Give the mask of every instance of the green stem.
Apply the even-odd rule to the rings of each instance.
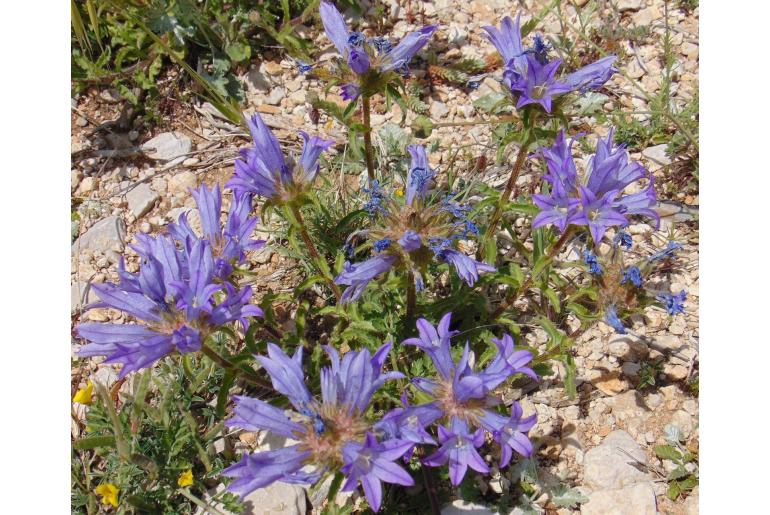
[[[547,267],[572,235],[574,231],[574,226],[570,226],[550,249],[543,265],[536,273],[530,274],[523,284],[502,302],[492,315],[492,320],[497,319],[501,314],[518,300],[521,294],[527,291],[527,290]]]
[[[205,343],[203,343],[200,351],[218,365],[226,369],[231,370],[239,375],[244,380],[254,385],[267,389],[271,389],[272,387],[259,378],[256,373],[240,367],[223,356]]]
[[[493,213],[484,236],[485,240],[489,240],[495,232],[505,206],[508,202],[521,170],[529,148],[533,141],[533,137],[529,137],[520,148],[515,162],[505,188]]]
[[[369,183],[371,184],[375,179],[375,175],[373,149],[371,140],[370,99],[368,96],[364,95],[362,99],[363,121],[364,129],[365,159]]]
[[[410,323],[413,319],[415,314],[416,308],[416,291],[414,281],[414,275],[412,271],[409,271],[407,277],[407,300],[406,313],[407,323]]]
[[[306,225],[299,209],[296,205],[291,205],[291,210],[297,224],[297,228],[308,250],[315,262],[316,267],[332,290],[338,303],[340,301],[342,294],[337,284],[335,284],[333,278],[328,275],[325,270],[321,267],[322,259],[308,232],[307,233]]]

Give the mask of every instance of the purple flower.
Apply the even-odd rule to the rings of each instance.
[[[640,269],[636,266],[632,266],[624,270],[622,278],[620,282],[621,284],[625,284],[626,282],[630,282],[637,287],[641,287],[642,283],[642,277]]]
[[[422,199],[427,194],[428,186],[434,175],[434,171],[430,168],[424,146],[420,145],[408,145],[407,150],[411,156],[411,162],[406,181],[406,204],[411,205],[416,197]]]
[[[520,95],[516,105],[517,110],[528,104],[539,104],[550,114],[553,96],[563,94],[573,90],[568,84],[555,79],[556,72],[561,63],[558,59],[542,65],[533,54],[527,54],[527,70],[524,76],[513,70],[506,70],[504,74],[509,82],[511,91]]]
[[[377,252],[381,252],[385,250],[391,245],[392,241],[390,238],[383,238],[383,239],[376,241],[373,246],[374,248]]]
[[[341,95],[344,101],[355,101],[359,97],[361,92],[360,87],[354,84],[349,83],[341,86]]]
[[[591,160],[590,169],[590,176],[586,185],[596,196],[600,196],[610,191],[621,191],[630,184],[648,175],[644,167],[636,161],[631,161],[626,150],[623,146],[613,146],[614,128],[610,128],[606,140],[599,139],[595,154]]]
[[[444,377],[449,377],[454,367],[451,356],[445,352],[444,347],[448,348],[450,344],[450,338],[460,331],[450,331],[451,316],[451,312],[447,312],[441,319],[437,327],[435,327],[423,318],[418,319],[416,323],[417,329],[419,334],[419,338],[408,338],[401,343],[407,345],[415,345],[427,353],[431,358],[440,374]]]
[[[435,453],[422,460],[423,464],[435,467],[441,466],[449,462],[449,474],[452,485],[457,486],[461,483],[469,466],[478,472],[485,474],[489,473],[490,469],[476,449],[484,443],[484,432],[481,428],[471,433],[465,420],[453,418],[449,429],[438,425],[438,431],[440,447]]]
[[[370,196],[363,207],[369,214],[373,223],[366,232],[376,250],[381,252],[379,261],[370,260],[343,272],[337,280],[345,279],[351,286],[343,296],[346,301],[358,299],[371,278],[396,264],[402,272],[413,273],[415,286],[419,292],[424,286],[423,276],[432,257],[439,262],[449,262],[465,282],[473,288],[481,273],[497,270],[492,266],[475,260],[456,249],[460,240],[470,239],[480,233],[477,227],[468,217],[471,207],[451,200],[452,194],[442,198],[426,195],[435,172],[430,168],[424,146],[412,145],[408,147],[411,159],[404,194],[387,195],[377,181],[372,181],[371,188],[363,188],[363,192]],[[383,249],[378,242],[397,239],[399,245],[390,245]],[[390,255],[392,261],[386,263],[382,261],[384,255]],[[360,279],[361,272],[366,272],[366,278]],[[355,272],[355,276],[351,279],[350,272]]]
[[[480,272],[492,272],[496,271],[496,267],[476,260],[456,250],[451,249],[447,249],[442,251],[438,257],[453,265],[459,276],[472,288],[479,277]]]
[[[320,7],[320,15],[327,35],[353,72],[359,75],[366,74],[372,67],[382,73],[397,70],[405,69],[413,56],[426,45],[437,26],[427,26],[404,37],[402,41],[394,47],[389,42],[382,39],[372,39],[367,41],[362,33],[350,33],[341,14],[332,3],[322,0]]]
[[[404,455],[405,460],[410,458],[414,447],[418,444],[425,444],[436,445],[435,441],[425,427],[441,417],[442,413],[438,406],[431,404],[416,406],[409,406],[405,391],[401,398],[404,407],[394,408],[382,417],[374,426],[375,430],[384,434],[389,438],[406,440],[412,443],[411,447]]]
[[[422,246],[422,242],[421,238],[419,234],[412,230],[407,230],[398,241],[399,245],[408,252],[412,252],[416,250]]]
[[[562,234],[569,224],[588,226],[597,247],[609,226],[627,226],[627,215],[644,215],[659,221],[659,215],[652,209],[656,201],[653,177],[638,162],[630,161],[627,151],[621,146],[615,147],[612,141],[614,130],[610,130],[607,139],[600,139],[595,153],[590,162],[590,174],[585,185],[579,184],[575,165],[571,155],[571,146],[574,138],[567,144],[564,132],[560,132],[553,146],[542,150],[541,154],[546,161],[548,173],[542,177],[552,186],[551,195],[533,194],[533,201],[541,210],[533,221],[533,228],[553,223]],[[649,183],[643,191],[629,195],[622,195],[623,188],[642,178],[647,178]]]
[[[589,272],[594,275],[602,275],[602,269],[597,257],[594,253],[587,249],[584,252],[584,263],[588,266]]]
[[[423,27],[416,32],[412,32],[405,37],[394,47],[389,51],[382,54],[380,58],[380,71],[384,72],[406,68],[413,56],[427,44],[433,33],[439,27],[434,25]]]
[[[558,60],[549,63],[547,57],[548,47],[539,34],[534,37],[534,48],[525,50],[522,44],[519,15],[514,23],[509,16],[502,20],[500,29],[493,26],[483,27],[491,41],[495,46],[502,57],[504,66],[503,81],[506,87],[519,96],[517,108],[533,103],[538,103],[550,114],[553,96],[560,95],[574,91],[584,92],[591,89],[599,89],[616,71],[612,66],[617,56],[608,56],[571,73],[560,79],[555,78],[556,71],[562,61]]]
[[[684,303],[687,297],[687,292],[683,290],[674,295],[666,293],[657,295],[656,299],[665,305],[664,306],[669,315],[675,315],[678,313],[684,313]]]
[[[523,373],[535,379],[539,378],[527,365],[533,359],[529,351],[515,351],[513,339],[505,334],[501,340],[493,339],[500,352],[483,371],[475,372],[471,364],[474,360],[467,343],[459,361],[455,363],[451,356],[450,339],[456,332],[450,331],[451,313],[446,313],[436,328],[422,318],[416,324],[421,337],[404,340],[404,344],[417,345],[426,352],[433,362],[438,373],[435,379],[415,378],[412,383],[430,397],[431,401],[418,406],[405,408],[399,415],[400,419],[417,415],[416,428],[424,428],[437,421],[448,420],[448,427],[438,427],[441,449],[423,462],[436,467],[450,460],[450,474],[455,485],[462,479],[468,464],[480,472],[489,471],[483,461],[475,462],[480,468],[474,467],[469,460],[474,460],[475,448],[483,443],[483,432],[487,431],[503,448],[507,446],[528,457],[532,449],[525,435],[534,423],[535,415],[521,422],[521,412],[515,407],[510,421],[489,409],[499,405],[502,401],[491,392],[514,374]],[[463,448],[460,455],[447,455],[453,444]],[[506,465],[510,459],[510,452],[503,450],[503,457]],[[470,433],[472,427],[479,428],[475,433]],[[511,439],[516,430],[521,434]],[[470,443],[476,443],[468,447],[464,447]]]
[[[595,246],[599,245],[608,227],[627,224],[628,220],[614,206],[613,199],[620,193],[616,190],[610,191],[598,198],[593,192],[584,186],[579,186],[579,197],[580,203],[577,212],[569,218],[570,223],[574,225],[584,225],[588,226],[590,232]]]
[[[619,230],[613,239],[615,243],[629,250],[633,247],[633,241],[631,235],[623,230]]]
[[[379,254],[363,262],[353,265],[346,261],[344,271],[336,277],[334,281],[336,284],[349,285],[343,294],[341,299],[341,303],[351,302],[359,299],[369,282],[377,276],[389,270],[397,260],[397,256],[386,254]]]
[[[571,217],[575,212],[580,202],[578,199],[569,197],[560,185],[554,187],[550,195],[536,194],[532,196],[533,201],[541,210],[536,216],[533,221],[533,230],[545,225],[551,224],[556,226],[562,234],[569,223]]]
[[[494,26],[487,26],[481,27],[487,32],[487,36],[497,49],[503,59],[503,63],[506,68],[516,71],[520,74],[526,73],[527,64],[525,51],[522,45],[520,30],[520,15],[517,15],[515,23],[511,18],[507,16],[503,18],[500,29]]]
[[[325,151],[334,144],[334,140],[325,140],[317,136],[311,137],[303,131],[298,132],[302,138],[304,143],[301,155],[298,163],[302,174],[302,181],[309,185],[315,178],[320,167],[319,160],[321,153]]]
[[[614,306],[608,306],[605,310],[605,322],[613,328],[617,333],[622,334],[626,334],[626,330],[620,318],[618,317],[616,309]]]
[[[407,486],[414,486],[414,481],[408,472],[393,462],[401,457],[414,445],[410,442],[405,440],[389,440],[381,443],[368,431],[364,443],[355,442],[349,443],[343,448],[343,453],[345,464],[340,471],[347,475],[347,480],[340,491],[346,492],[353,491],[360,480],[367,500],[374,512],[379,511],[382,499],[382,482]]]
[[[192,191],[198,210],[204,238],[210,241],[218,277],[225,279],[229,277],[235,264],[243,263],[246,258],[246,252],[264,247],[265,240],[249,240],[260,218],[249,216],[252,208],[252,195],[241,193],[234,194],[227,220],[223,228],[220,222],[221,208],[221,193],[217,184],[210,191],[204,184]],[[189,248],[199,237],[193,230],[188,220],[187,213],[182,213],[177,222],[169,225],[168,232],[175,239]]]
[[[487,373],[499,373],[506,369],[512,375],[520,373],[524,374],[537,381],[539,377],[533,370],[525,365],[532,361],[533,357],[532,352],[525,350],[515,350],[515,345],[513,337],[506,333],[501,339],[493,338],[490,340],[499,348],[499,353],[486,369]]]
[[[283,157],[277,140],[258,114],[254,114],[248,123],[254,144],[253,148],[241,150],[241,158],[235,161],[235,173],[226,186],[238,194],[254,194],[279,201],[289,200],[300,191],[310,185],[317,174],[319,168],[318,161],[320,154],[334,144],[334,140],[325,140],[318,137],[311,137],[302,131],[298,132],[304,141],[302,152],[297,164],[290,166]]]
[[[618,56],[610,55],[592,63],[564,77],[564,81],[574,91],[584,92],[588,90],[593,90],[601,88],[611,77],[617,71],[612,65]]]
[[[136,248],[142,259],[140,270],[137,274],[126,273],[121,264],[119,271],[120,284],[109,283],[91,286],[102,301],[90,307],[110,307],[124,312],[139,320],[142,324],[81,323],[76,328],[77,335],[91,342],[77,351],[80,357],[107,356],[105,363],[121,363],[120,379],[130,372],[151,366],[154,362],[174,351],[185,353],[199,350],[204,339],[218,328],[228,323],[238,321],[247,324],[247,317],[263,315],[262,310],[248,303],[253,292],[249,286],[237,291],[230,283],[217,284],[214,260],[210,243],[205,240],[197,240],[190,245],[189,251],[178,249],[169,237],[152,238],[147,236],[140,239],[141,245]],[[225,289],[225,299],[217,304],[213,294]]]
[[[394,471],[395,464],[381,465],[399,459],[412,444],[390,440],[379,444],[369,431],[371,426],[365,417],[372,395],[385,381],[405,377],[400,372],[381,373],[392,344],[386,343],[372,356],[368,350],[347,352],[342,358],[332,347],[325,347],[332,366],[321,368],[321,400],[315,399],[305,384],[302,366],[302,347],[299,347],[292,358],[271,342],[268,346],[268,357],[257,357],[270,376],[275,389],[286,396],[296,411],[292,412],[279,408],[259,399],[242,396],[235,397],[236,406],[234,416],[225,423],[229,426],[237,426],[251,431],[266,430],[298,441],[298,443],[276,450],[245,455],[240,462],[224,470],[223,475],[237,479],[227,488],[243,497],[252,491],[278,481],[309,484],[317,482],[325,471],[341,470],[348,478],[344,488],[352,489],[359,480],[363,482],[366,495],[373,507],[380,506],[376,496],[371,496],[380,485],[380,480],[405,484],[391,479],[399,473]],[[303,471],[308,465],[314,468],[312,472]],[[365,466],[368,458],[373,467]],[[382,472],[385,467],[392,475]],[[398,476],[400,480],[409,481],[402,476]]]
[[[514,450],[522,456],[529,457],[533,454],[533,446],[526,434],[536,423],[536,415],[534,414],[522,420],[523,410],[518,401],[514,401],[511,416],[508,420],[492,412],[486,412],[481,424],[492,433],[494,438],[501,447],[501,459],[500,468],[509,465]]]

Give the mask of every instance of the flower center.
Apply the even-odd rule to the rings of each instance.
[[[547,84],[542,84],[534,87],[532,91],[532,95],[531,96],[536,99],[542,99],[545,95],[547,91]]]

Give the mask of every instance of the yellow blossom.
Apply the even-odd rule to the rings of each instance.
[[[395,193],[397,197],[403,197],[404,195],[404,190],[400,188],[399,188],[395,190]]]
[[[86,388],[78,390],[73,398],[73,402],[76,402],[84,405],[88,405],[92,404],[93,385],[92,381],[89,380]]]
[[[102,496],[102,504],[107,505],[111,505],[114,507],[118,507],[118,488],[114,485],[110,483],[106,483],[100,485],[96,487],[95,492]]]
[[[182,473],[179,477],[177,482],[180,487],[184,487],[189,486],[193,484],[193,477],[192,470],[188,469]]]

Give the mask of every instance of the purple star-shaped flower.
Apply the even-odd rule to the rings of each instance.
[[[438,432],[440,447],[435,453],[423,459],[423,464],[435,467],[441,466],[449,462],[449,474],[452,485],[459,486],[469,467],[483,474],[489,473],[490,469],[476,449],[484,443],[484,431],[479,429],[471,433],[466,422],[460,419],[454,418],[449,429],[438,425]]]
[[[394,439],[379,443],[372,433],[367,432],[364,443],[353,442],[348,444],[343,448],[344,464],[341,470],[347,476],[347,480],[343,485],[341,491],[346,492],[353,491],[360,481],[370,506],[374,511],[378,511],[381,505],[382,497],[382,482],[407,486],[414,486],[414,481],[410,475],[394,461],[402,457],[413,445],[411,441]]]
[[[334,144],[334,140],[325,140],[316,136],[312,137],[301,131],[298,133],[304,142],[302,152],[296,165],[290,166],[283,157],[278,141],[258,114],[254,114],[248,123],[254,144],[253,148],[240,150],[241,158],[235,161],[235,173],[226,186],[239,194],[255,194],[263,197],[284,200],[282,196],[288,188],[298,185],[307,186],[311,184],[317,174],[319,167],[318,161],[320,154]]]
[[[562,61],[558,59],[542,65],[534,55],[526,54],[527,70],[526,74],[515,77],[510,69],[503,73],[508,74],[511,84],[510,89],[520,95],[516,106],[519,109],[528,104],[539,104],[549,113],[551,112],[553,96],[560,95],[571,91],[571,87],[567,84],[556,79],[555,75]]]
[[[321,0],[320,13],[325,32],[340,54],[346,61],[351,70],[359,75],[366,74],[372,67],[381,72],[385,72],[404,69],[415,54],[426,45],[437,26],[427,26],[406,36],[394,47],[388,43],[383,45],[381,41],[373,42],[370,48],[362,33],[350,33],[341,14],[331,2]]]
[[[613,207],[613,201],[619,192],[617,190],[609,191],[599,198],[590,190],[583,186],[579,186],[580,198],[580,203],[578,211],[570,218],[569,223],[576,225],[584,225],[588,226],[590,232],[595,246],[599,245],[608,227],[616,225],[624,225],[628,223],[626,217]]]

